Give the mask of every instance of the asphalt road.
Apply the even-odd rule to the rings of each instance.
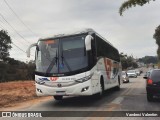
[[[26,108],[21,109],[17,109],[17,111],[70,111],[74,113],[72,114],[79,114],[74,111],[90,111],[86,114],[89,116],[85,117],[81,117],[83,116],[77,117],[71,117],[70,115],[67,117],[62,117],[67,114],[64,112],[58,112],[59,116],[63,116],[61,117],[57,117],[51,118],[52,117],[39,118],[35,118],[34,119],[41,120],[47,119],[58,120],[86,120],[98,120],[96,119],[105,120],[111,119],[109,120],[116,119],[125,120],[131,119],[135,120],[136,119],[141,119],[145,120],[148,119],[148,120],[152,119],[159,120],[159,118],[157,117],[106,117],[90,117],[95,114],[99,114],[99,113],[95,111],[160,111],[160,100],[158,99],[157,99],[153,102],[148,102],[146,98],[145,81],[145,79],[143,79],[143,73],[142,75],[137,77],[138,78],[130,78],[130,82],[128,83],[123,83],[121,86],[121,90],[119,91],[115,91],[114,89],[110,90],[107,91],[103,97],[104,98],[98,99],[93,98],[95,97],[66,97],[61,101],[56,101],[52,98],[46,101],[36,104],[34,104]],[[19,120],[32,119],[34,118],[9,118],[12,119]],[[0,118],[0,120],[8,120],[8,118]]]

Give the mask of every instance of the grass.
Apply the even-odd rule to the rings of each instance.
[[[3,107],[9,107],[16,103],[23,102],[27,100],[31,100],[32,99],[37,98],[35,91],[35,88],[34,81],[18,81],[14,82],[10,82],[4,83],[0,83],[0,108]]]

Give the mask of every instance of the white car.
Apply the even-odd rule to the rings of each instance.
[[[123,83],[129,82],[129,78],[126,71],[122,71],[122,77]]]
[[[140,77],[140,70],[137,69],[136,72],[138,77],[139,75]]]
[[[137,75],[136,70],[131,70],[127,71],[127,73],[128,77],[132,77],[137,78]]]

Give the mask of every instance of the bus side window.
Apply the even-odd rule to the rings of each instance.
[[[93,63],[96,63],[97,61],[97,56],[96,58],[97,54],[96,56],[96,49],[95,40],[96,39],[92,40],[92,53],[93,59]]]

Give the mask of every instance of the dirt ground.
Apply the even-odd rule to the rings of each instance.
[[[3,108],[15,106],[16,103],[20,103],[35,99],[40,99],[45,97],[40,97],[36,96],[35,89],[34,81],[15,81],[17,82],[12,82],[0,83],[0,108]]]

